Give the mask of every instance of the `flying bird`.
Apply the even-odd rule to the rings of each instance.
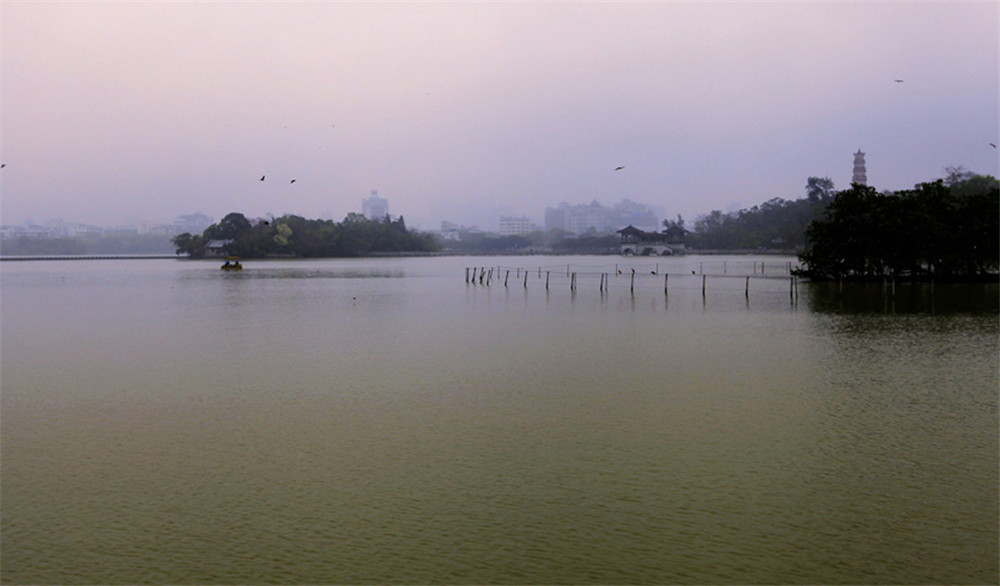
[[[988,144],[995,149],[997,149],[997,145],[991,142],[991,143]],[[1,165],[0,165],[1,168],[3,166]]]
[[[292,179],[290,182],[290,184],[295,183],[296,181],[296,179]]]
[[[260,179],[260,181],[264,181],[266,176],[267,175],[262,175]]]
[[[624,169],[626,167],[622,166],[619,166],[615,168],[614,171],[619,171]]]
[[[897,83],[902,83],[905,81],[901,79],[895,79],[893,80]]]

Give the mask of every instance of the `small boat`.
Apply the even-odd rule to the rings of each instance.
[[[231,256],[233,257],[227,257],[225,262],[220,268],[225,271],[239,271],[243,268],[240,262],[240,257]]]

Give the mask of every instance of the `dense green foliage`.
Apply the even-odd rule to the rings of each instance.
[[[821,216],[828,200],[820,199],[814,201],[809,199],[789,200],[774,198],[758,206],[726,214],[716,210],[696,220],[693,233],[689,231],[686,242],[689,249],[717,249],[730,250],[753,249],[772,249],[795,250],[804,247],[806,229],[811,221]]]
[[[919,185],[912,190],[881,194],[872,188],[856,184],[851,189],[837,193],[826,209],[824,217],[812,223],[806,232],[808,246],[799,257],[806,267],[801,273],[815,279],[855,279],[860,280],[902,277],[914,279],[969,280],[996,277],[1000,255],[1000,191],[996,178],[966,175]]]
[[[233,212],[206,229],[202,235],[180,234],[173,239],[178,254],[186,254],[194,258],[205,257],[207,245],[212,241],[228,241],[223,250],[224,254],[252,258],[259,258],[269,256],[320,257],[354,257],[387,252],[430,252],[438,250],[437,244],[432,235],[407,231],[403,217],[394,220],[387,217],[382,221],[369,220],[360,214],[351,213],[340,223],[327,220],[310,220],[294,215],[284,216],[271,222],[260,220],[249,221],[243,214]]]
[[[763,249],[800,250],[806,245],[805,232],[810,222],[821,217],[826,206],[832,200],[834,185],[830,178],[809,177],[805,188],[807,197],[796,200],[774,198],[758,206],[729,213],[714,210],[696,220],[693,231],[687,231],[686,248],[697,250],[752,250]],[[685,228],[683,218],[678,216],[677,220],[668,220],[663,223],[667,228],[674,226]]]

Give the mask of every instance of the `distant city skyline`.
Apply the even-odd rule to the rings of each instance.
[[[500,211],[491,217],[480,214],[480,221],[465,221],[456,214],[430,219],[429,223],[407,220],[408,227],[422,231],[441,232],[441,225],[448,224],[454,228],[460,226],[498,233],[518,233],[524,230],[510,228],[514,224],[522,226],[530,223],[542,229],[555,227],[549,213],[560,207],[584,208],[595,204],[601,207],[608,203],[613,208],[623,203],[630,203],[657,213],[656,225],[666,219],[674,219],[680,214],[690,226],[700,217],[716,210],[726,213],[731,213],[765,203],[770,197],[758,202],[745,204],[739,201],[730,202],[725,208],[716,208],[691,215],[680,213],[671,214],[665,206],[647,202],[636,202],[626,197],[617,202],[610,202],[593,199],[588,202],[569,203],[565,201],[544,205],[540,212],[520,212]],[[64,218],[60,213],[40,221],[36,218],[26,218],[23,222],[11,221],[0,215],[0,226],[42,227],[53,224],[70,224],[84,227],[115,228],[134,227],[153,226],[157,229],[161,226],[176,226],[183,218],[197,216],[212,218],[212,223],[216,222],[229,213],[242,213],[249,218],[260,218],[271,219],[287,215],[298,215],[312,219],[327,219],[341,222],[349,213],[359,213],[370,219],[380,219],[389,214],[389,198],[380,197],[378,189],[370,189],[366,197],[359,198],[358,208],[349,210],[340,217],[336,217],[329,211],[313,216],[289,210],[280,213],[268,212],[259,215],[251,214],[239,209],[227,210],[216,217],[199,211],[187,211],[176,214],[172,219],[144,217],[134,222],[114,223],[86,222]],[[834,191],[845,189],[855,182],[867,184],[867,174],[866,153],[859,148],[852,156],[851,178],[845,186],[834,183]],[[774,196],[788,201],[805,197],[805,177],[801,192],[790,197]],[[920,181],[932,181],[945,176],[947,169],[942,169],[940,174]],[[647,229],[652,228],[650,223],[625,221]],[[583,233],[583,229],[571,229],[570,233]],[[392,217],[407,216],[405,210]],[[568,222],[561,229],[570,227]],[[525,221],[514,221],[522,217]],[[509,206],[499,208],[509,210]]]

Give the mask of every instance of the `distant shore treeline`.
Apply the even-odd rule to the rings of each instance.
[[[311,220],[293,215],[283,216],[272,221],[247,219],[242,213],[233,212],[208,228],[201,235],[181,234],[173,238],[177,254],[186,254],[192,258],[202,258],[213,253],[251,258],[276,257],[355,257],[388,252],[434,252],[440,248],[432,235],[408,231],[403,218],[378,220],[371,220],[358,213],[349,213],[341,223],[328,220]]]
[[[4,257],[23,256],[57,255],[70,256],[93,255],[147,255],[172,254],[175,248],[169,236],[160,234],[123,234],[91,234],[63,237],[36,237],[22,236],[3,240],[0,244],[0,252]]]

